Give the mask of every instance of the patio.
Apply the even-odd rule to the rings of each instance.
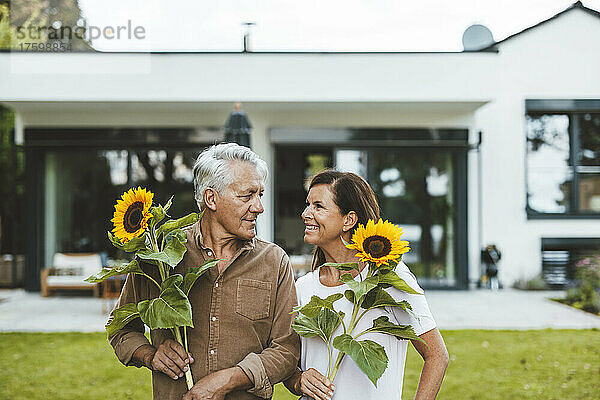
[[[523,291],[512,289],[507,289],[496,292],[485,290],[455,291],[428,291],[427,295],[430,306],[440,329],[444,330],[459,329],[515,329],[519,330],[552,328],[559,329],[579,329],[600,328],[600,318],[550,300],[548,298],[564,296],[562,291]],[[110,309],[112,304],[101,298],[61,295],[43,299],[39,293],[29,293],[21,289],[0,289],[0,331],[60,332],[65,331],[98,332],[103,330],[107,317],[102,308]]]

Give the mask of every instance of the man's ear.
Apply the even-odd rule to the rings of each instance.
[[[344,218],[344,223],[343,228],[342,228],[344,232],[350,231],[358,222],[358,217],[355,211],[350,211]]]
[[[213,211],[216,211],[216,198],[218,195],[214,188],[209,187],[204,190],[203,196],[203,200],[205,207]]]

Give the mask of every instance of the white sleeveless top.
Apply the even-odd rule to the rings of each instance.
[[[401,400],[404,371],[408,340],[399,340],[390,335],[379,333],[369,333],[361,336],[358,340],[372,340],[383,346],[388,357],[388,366],[375,386],[348,355],[345,356],[334,380],[335,390],[331,400],[374,400],[378,399]],[[372,321],[381,316],[387,316],[391,322],[401,325],[411,324],[416,334],[420,335],[434,329],[436,325],[424,295],[408,294],[391,287],[385,290],[397,301],[407,300],[418,320],[398,307],[371,309],[363,316],[353,332],[358,333],[372,327]],[[329,287],[321,284],[318,269],[299,278],[296,282],[296,287],[299,305],[306,305],[314,295],[324,298],[335,293],[343,293],[348,289],[347,285]],[[313,367],[323,375],[327,375],[328,360],[327,347],[319,337],[301,338],[301,369],[306,370]],[[407,284],[416,290],[421,291],[415,277],[404,263],[400,262],[395,270],[399,277],[405,280]],[[344,322],[348,326],[352,312],[352,303],[343,298],[333,303],[336,310],[345,312]],[[332,364],[337,357],[338,351],[332,346]],[[333,334],[334,338],[344,332],[342,325]],[[366,279],[368,268],[364,268],[360,275]],[[309,399],[304,395],[303,400]]]

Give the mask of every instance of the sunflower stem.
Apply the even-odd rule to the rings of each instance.
[[[156,280],[154,280],[151,276],[147,274],[142,274],[150,280],[160,289],[160,285],[158,284]]]
[[[348,326],[348,334],[351,335],[351,334],[354,329],[356,325],[356,319],[359,309],[360,311],[360,306],[358,302],[360,300],[356,300],[356,301],[353,306],[353,310],[352,314],[351,319]]]
[[[341,352],[339,352],[334,365],[330,372],[329,371],[327,378],[331,381],[329,382],[334,382],[335,377],[342,361],[345,355],[345,353]]]
[[[328,354],[328,365],[327,376],[331,375],[330,374],[331,369],[332,365],[331,366],[332,358],[332,351],[331,346],[329,342],[327,342]]]
[[[193,378],[191,373],[191,369],[188,364],[188,368],[185,373],[186,381],[188,389],[189,391],[194,385]],[[175,327],[177,328],[173,328],[176,340],[183,346],[186,347],[182,339],[179,327]],[[186,351],[187,353],[187,348]]]
[[[153,251],[157,254],[160,250],[157,243],[155,226],[150,229],[150,239],[152,246]],[[162,282],[163,281],[164,282],[166,278],[167,278],[169,274],[166,270],[162,261],[158,261],[158,267]]]
[[[359,337],[363,335],[364,334],[371,332],[369,329],[366,330],[360,333],[354,337],[352,338],[355,340]]]

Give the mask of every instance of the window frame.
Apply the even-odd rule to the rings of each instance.
[[[525,176],[526,198],[526,211],[528,219],[600,219],[600,211],[595,212],[591,211],[582,211],[579,204],[580,198],[580,175],[583,173],[579,171],[580,163],[579,155],[580,153],[580,118],[587,113],[600,113],[600,99],[580,100],[545,100],[531,99],[526,101],[526,112],[524,117],[539,117],[543,115],[567,115],[569,119],[569,157],[572,163],[571,167],[573,176],[572,181],[572,187],[569,194],[569,211],[562,213],[554,213],[537,211],[530,207],[529,200],[530,196],[529,189],[528,141],[527,134],[525,131]]]

